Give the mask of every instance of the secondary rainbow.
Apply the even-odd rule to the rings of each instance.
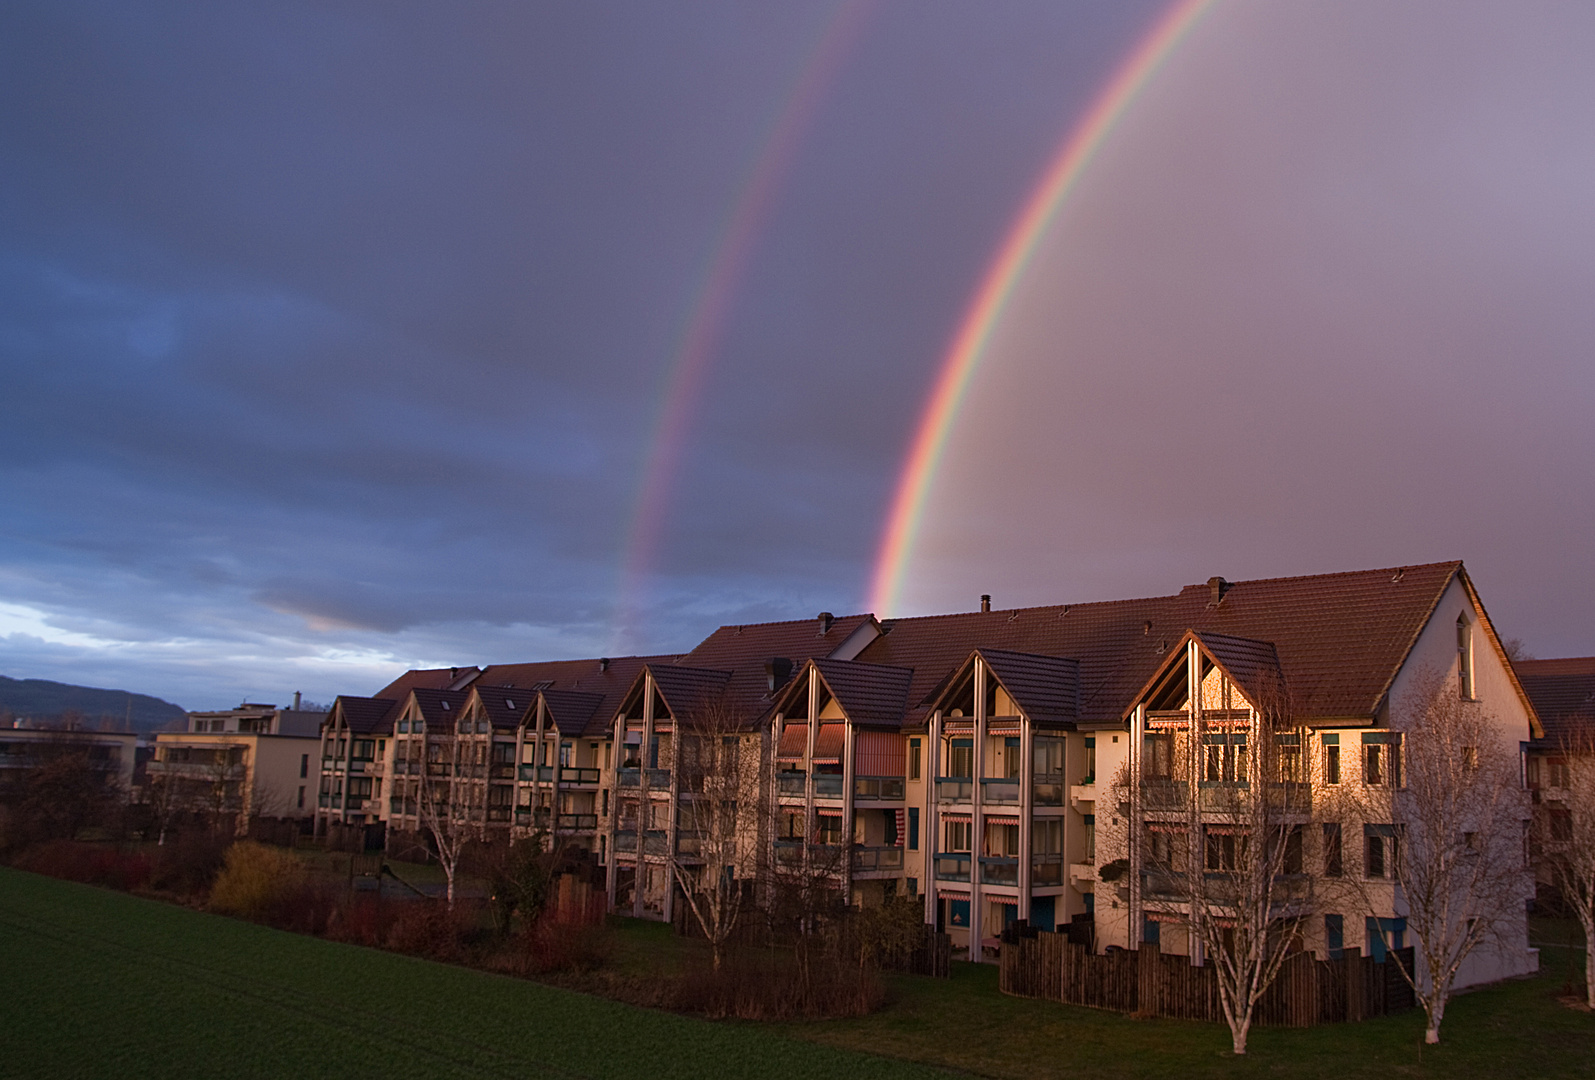
[[[724,328],[735,292],[798,147],[842,63],[861,33],[870,0],[841,0],[811,50],[804,59],[722,225],[670,361],[665,388],[636,495],[621,566],[616,619],[616,647],[625,651],[643,602],[644,585],[662,533],[675,479],[686,447],[693,411]]]
[[[988,268],[948,350],[907,455],[879,549],[871,585],[869,608],[879,616],[886,617],[896,609],[906,567],[918,536],[925,505],[951,429],[977,366],[1018,282],[1059,209],[1114,126],[1161,65],[1214,0],[1180,0],[1167,9],[1114,74],[1049,163]]]

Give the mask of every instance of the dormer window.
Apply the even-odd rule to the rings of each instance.
[[[1470,624],[1465,613],[1457,619],[1457,641],[1459,693],[1463,700],[1474,700],[1474,684],[1472,658],[1472,636]]]

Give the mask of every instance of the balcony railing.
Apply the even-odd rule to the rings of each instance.
[[[842,798],[844,787],[844,776],[838,772],[834,774],[814,774],[814,793],[817,798]]]
[[[806,773],[783,772],[777,774],[777,791],[781,795],[803,796],[806,790]]]
[[[428,762],[426,768],[426,774],[431,777],[447,777],[451,775],[451,765],[446,762]]]
[[[560,778],[562,783],[578,785],[598,785],[601,781],[601,770],[596,768],[587,768],[565,767],[561,769]]]
[[[853,870],[857,872],[892,871],[901,870],[903,866],[903,849],[896,846],[863,846],[853,848]]]
[[[670,769],[651,768],[646,771],[649,787],[656,790],[669,788],[671,783],[671,773]]]
[[[947,803],[965,803],[972,802],[973,796],[973,780],[967,777],[961,778],[936,778],[936,792],[938,802]]]
[[[903,777],[880,777],[860,776],[855,778],[854,793],[855,799],[862,801],[877,800],[903,800],[905,781]]]
[[[1149,870],[1142,873],[1142,893],[1148,897],[1169,898],[1178,898],[1184,895],[1187,890],[1185,875],[1163,870]]]
[[[1010,856],[984,856],[980,858],[982,883],[1002,885],[1016,885],[1018,882],[1019,858]]]
[[[1063,857],[1061,853],[1047,854],[1032,854],[1031,865],[1031,885],[1036,886],[1050,886],[1063,884]]]
[[[944,853],[937,855],[935,862],[936,876],[938,880],[960,881],[969,882],[972,856],[968,853]]]
[[[354,759],[349,762],[348,771],[352,773],[357,773],[364,772],[372,763],[372,759]]]
[[[330,796],[327,794],[320,794],[318,798],[318,806],[325,808],[331,806]]]
[[[803,856],[803,839],[777,839],[774,843],[776,860],[781,863],[789,865],[801,863]]]
[[[651,855],[665,855],[667,851],[667,838],[665,832],[661,830],[649,830],[644,838],[644,854]]]
[[[618,782],[621,787],[639,787],[641,783],[641,770],[636,768],[625,768],[618,771]]]
[[[512,807],[500,805],[487,807],[486,814],[487,821],[491,823],[502,822],[507,822],[510,820]]]
[[[1312,788],[1310,784],[1302,782],[1286,782],[1282,783],[1270,783],[1267,788],[1271,805],[1295,812],[1310,813],[1313,805]]]
[[[1033,778],[1032,795],[1034,804],[1038,806],[1064,806],[1064,795],[1067,788],[1063,774],[1038,774]]]
[[[1186,782],[1167,779],[1148,779],[1142,783],[1143,808],[1150,811],[1183,809],[1188,802],[1188,786]]]
[[[562,831],[592,831],[598,828],[598,819],[596,814],[579,814],[560,814],[557,818],[557,828]]]
[[[1016,778],[983,778],[981,782],[983,802],[989,804],[1017,804],[1020,800],[1020,780]]]
[[[503,762],[495,762],[490,765],[489,777],[493,779],[511,779],[516,777],[516,768],[514,764]]]

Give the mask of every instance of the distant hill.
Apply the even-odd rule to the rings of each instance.
[[[172,723],[187,721],[183,707],[155,697],[118,690],[84,687],[37,679],[18,680],[0,676],[0,714],[8,712],[16,717],[47,721],[56,720],[69,713],[80,715],[88,726],[98,728],[104,720],[119,729],[127,722],[135,732],[146,733],[161,729]]]

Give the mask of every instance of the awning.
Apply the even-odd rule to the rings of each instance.
[[[806,753],[808,726],[804,724],[788,724],[783,727],[777,755],[779,762],[801,761]]]
[[[905,777],[906,741],[901,733],[869,731],[855,731],[855,776]]]
[[[941,821],[962,822],[972,822],[972,817],[971,813],[944,812],[940,814]]]
[[[829,764],[840,763],[845,744],[845,724],[839,723],[820,724],[815,744],[813,762],[817,764]]]
[[[896,847],[904,847],[906,840],[906,826],[905,822],[906,812],[903,808],[895,810],[896,826]]]
[[[1147,825],[1148,830],[1155,833],[1174,833],[1183,834],[1188,832],[1188,826],[1183,823],[1158,823],[1154,822]]]
[[[1003,721],[995,721],[988,724],[987,729],[988,734],[999,735],[1017,735],[1022,733],[1022,725],[1020,721],[1014,720],[1005,720]]]
[[[843,811],[839,809],[818,808],[814,811],[817,817],[826,818],[835,818],[839,819],[843,817]]]

